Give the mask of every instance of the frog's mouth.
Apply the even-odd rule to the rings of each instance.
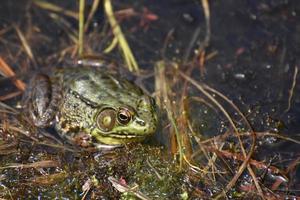
[[[96,133],[92,134],[93,138],[97,140],[98,142],[111,145],[123,144],[125,143],[137,141],[142,141],[145,137],[145,135],[140,135],[132,134],[124,132],[119,132],[121,133],[108,133],[110,134]]]
[[[119,138],[125,138],[129,139],[134,138],[145,138],[145,135],[130,134],[130,133],[125,132],[122,132],[118,133],[114,133],[104,134],[98,133],[103,137]]]

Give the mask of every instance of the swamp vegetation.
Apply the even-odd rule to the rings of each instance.
[[[300,50],[300,2],[291,0],[215,1],[202,0],[196,1],[172,0],[165,1],[103,0],[86,1],[32,0],[2,0],[0,8],[0,199],[300,199],[300,193],[300,125],[300,88],[298,71]],[[50,70],[55,67],[90,65],[102,67],[101,58],[111,60],[106,69],[136,83],[155,99],[160,111],[160,125],[154,136],[141,143],[132,143],[113,149],[100,150],[92,146],[84,148],[71,144],[57,137],[51,128],[42,129],[34,127],[22,111],[22,95],[33,73],[40,70]]]

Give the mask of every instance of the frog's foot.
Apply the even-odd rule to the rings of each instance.
[[[93,139],[90,134],[88,134],[84,132],[80,132],[76,134],[76,136],[71,137],[73,138],[68,138],[72,143],[84,148],[94,147],[99,150],[103,151],[104,150],[111,150],[119,147],[123,147],[123,145],[111,145],[96,143],[93,140]]]
[[[29,110],[29,114],[35,126],[40,127],[46,127],[50,125],[53,120],[56,113],[58,109],[60,102],[62,98],[61,96],[60,89],[57,82],[51,81],[49,77],[47,75],[43,74],[38,74],[33,77],[33,78],[30,84],[32,85],[32,90],[30,95]]]
[[[90,135],[84,132],[80,132],[72,139],[74,143],[82,147],[87,147],[91,146],[92,139]]]

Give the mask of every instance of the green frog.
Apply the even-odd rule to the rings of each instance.
[[[92,143],[114,145],[122,144],[134,141],[140,141],[155,132],[157,125],[157,115],[156,106],[153,98],[146,94],[136,85],[124,79],[116,77],[103,70],[96,69],[92,67],[73,67],[67,68],[56,69],[48,73],[38,73],[33,77],[28,86],[26,93],[26,101],[29,117],[36,127],[47,127],[54,126],[58,133],[70,140],[74,141],[78,144],[85,146]]]

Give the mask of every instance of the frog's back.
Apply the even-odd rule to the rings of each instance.
[[[56,71],[54,75],[56,77],[61,77],[64,90],[73,92],[79,95],[84,98],[88,99],[93,104],[105,104],[105,103],[118,105],[125,104],[130,106],[135,107],[136,101],[143,93],[141,89],[127,80],[117,77],[113,76],[106,71],[88,67],[81,68],[66,68]]]

